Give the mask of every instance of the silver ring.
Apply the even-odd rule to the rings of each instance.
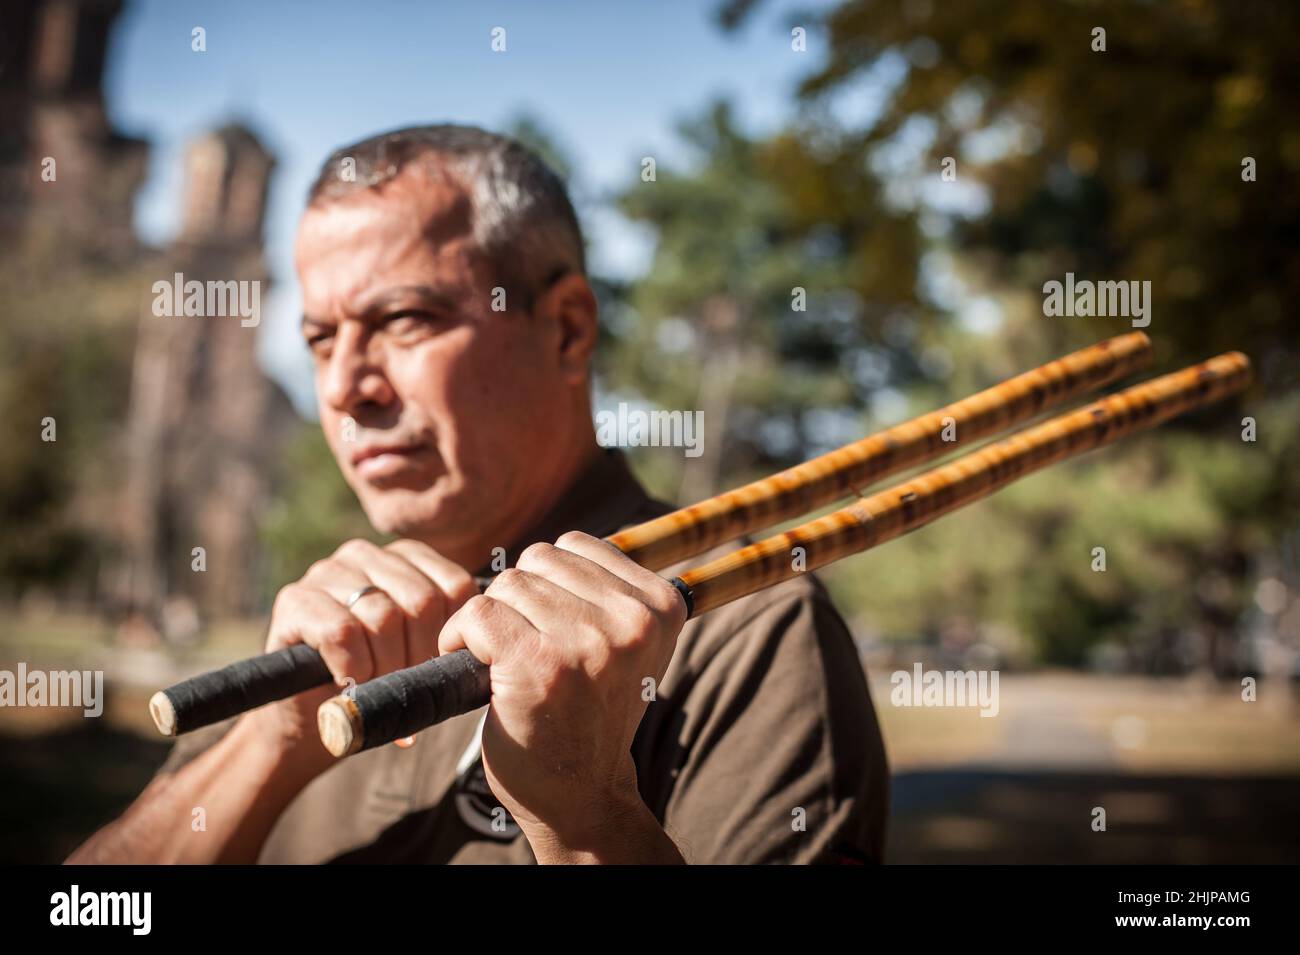
[[[361,599],[365,596],[371,593],[385,593],[380,588],[372,584],[367,584],[354,592],[348,597],[345,603],[349,610]]]

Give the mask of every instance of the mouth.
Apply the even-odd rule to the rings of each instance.
[[[368,480],[382,479],[394,476],[417,465],[419,458],[427,453],[428,449],[424,444],[414,443],[412,444],[375,444],[359,450],[352,455],[351,462],[354,472],[359,476]]]

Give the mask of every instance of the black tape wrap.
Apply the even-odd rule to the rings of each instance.
[[[414,734],[428,727],[487,705],[491,698],[490,668],[472,655],[468,650],[462,649],[415,666],[388,674],[358,686],[347,694],[353,697],[364,728],[363,749],[373,748]]]
[[[287,648],[237,662],[218,670],[196,676],[163,690],[175,711],[175,734],[181,734],[215,723],[249,710],[330,682],[331,678],[328,668],[317,651],[303,644],[296,644]]]
[[[694,594],[690,587],[679,577],[675,577],[670,581],[682,598],[686,607],[688,620],[694,617],[695,609]]]

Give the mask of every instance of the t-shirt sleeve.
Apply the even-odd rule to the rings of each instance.
[[[689,863],[845,863],[882,861],[889,776],[884,749],[862,666],[851,633],[819,585],[769,603],[725,634],[683,698],[685,755],[663,821]]]

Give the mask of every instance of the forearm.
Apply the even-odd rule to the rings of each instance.
[[[101,829],[66,860],[70,864],[254,863],[276,820],[301,789],[328,764],[312,756],[290,759],[265,743],[249,716],[242,718],[220,742],[174,773],[155,779],[119,819]]]

